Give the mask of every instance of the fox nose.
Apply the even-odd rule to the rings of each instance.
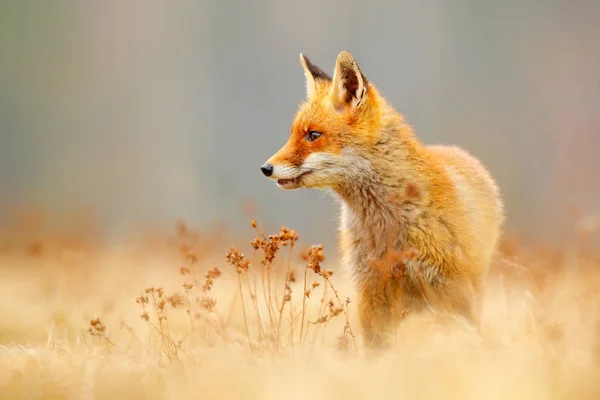
[[[264,164],[261,168],[262,173],[266,176],[269,177],[273,174],[273,166],[270,164]]]

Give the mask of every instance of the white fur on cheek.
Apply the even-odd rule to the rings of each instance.
[[[273,174],[269,178],[276,179],[292,179],[298,176],[302,172],[299,168],[287,165],[273,165]]]
[[[309,170],[314,170],[318,172],[320,170],[326,170],[328,175],[353,176],[359,176],[370,171],[370,163],[365,159],[361,157],[351,148],[344,148],[339,155],[325,152],[318,152],[310,154],[306,159],[300,168],[302,171]]]
[[[333,163],[335,159],[335,156],[329,153],[321,152],[312,153],[306,158],[301,167],[302,170],[310,170],[317,169],[321,168],[329,163]]]

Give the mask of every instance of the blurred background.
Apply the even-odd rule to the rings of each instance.
[[[94,211],[108,235],[117,235],[144,221],[168,226],[181,217],[197,227],[220,220],[233,227],[247,229],[252,216],[277,227],[287,224],[314,243],[334,244],[337,224],[337,207],[324,192],[284,191],[260,174],[259,166],[286,142],[294,113],[304,97],[304,76],[298,59],[301,51],[331,74],[338,51],[350,50],[366,75],[407,119],[424,142],[458,144],[480,158],[496,177],[506,200],[509,227],[557,241],[573,226],[573,213],[600,214],[600,1],[507,0],[502,2],[474,0],[330,1],[305,0],[301,2],[200,0],[4,1],[0,3],[0,207],[33,202],[53,211],[66,214],[85,207]],[[245,213],[253,200],[258,214]]]

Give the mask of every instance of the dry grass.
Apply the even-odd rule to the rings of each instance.
[[[350,398],[452,398],[469,399],[600,398],[600,255],[586,247],[585,231],[563,251],[552,251],[508,237],[486,283],[481,333],[458,321],[442,321],[432,314],[408,315],[398,327],[395,348],[376,358],[368,357],[363,347],[352,299],[356,297],[350,280],[335,267],[335,253],[318,245],[306,247],[293,230],[284,228],[272,235],[266,235],[253,223],[256,238],[241,248],[225,246],[230,240],[217,232],[197,232],[180,223],[170,235],[153,234],[108,247],[84,225],[64,231],[45,228],[39,220],[29,219],[7,227],[0,237],[1,308],[0,331],[0,396],[13,399],[252,398]]]

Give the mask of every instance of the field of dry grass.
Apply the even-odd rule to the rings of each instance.
[[[481,333],[458,321],[442,320],[432,312],[420,315],[409,314],[397,327],[395,347],[385,354],[372,358],[362,345],[355,308],[353,287],[347,276],[336,268],[336,250],[322,247],[290,229],[262,233],[258,226],[231,237],[216,231],[197,231],[179,222],[171,232],[141,234],[116,244],[106,244],[83,222],[71,228],[51,228],[31,215],[5,224],[0,232],[0,397],[9,399],[182,399],[189,398],[316,399],[452,398],[461,399],[600,399],[600,253],[586,246],[589,225],[566,238],[564,249],[552,250],[507,236],[486,284]]]

